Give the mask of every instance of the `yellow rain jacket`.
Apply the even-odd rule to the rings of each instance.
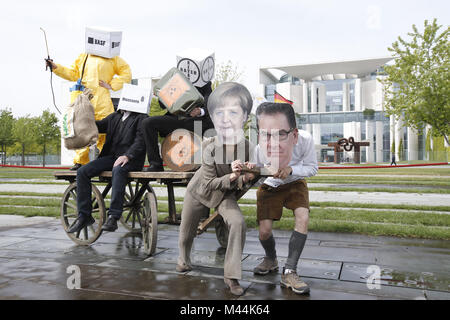
[[[86,63],[82,80],[82,84],[86,87],[92,90],[94,96],[91,102],[94,108],[95,114],[95,120],[100,120],[114,112],[114,107],[111,99],[109,90],[99,85],[99,81],[102,80],[110,85],[115,92],[122,89],[124,83],[130,83],[132,78],[131,74],[131,70],[129,66],[121,57],[117,56],[110,58],[104,58],[99,56],[91,55],[86,59],[87,53],[81,53],[70,68],[57,64],[57,68],[53,70],[55,74],[64,79],[71,81],[77,81],[81,76],[83,65],[86,60]],[[76,150],[75,163],[85,164],[89,162],[89,148]],[[105,135],[101,134],[97,143],[97,147],[101,152],[105,139]]]

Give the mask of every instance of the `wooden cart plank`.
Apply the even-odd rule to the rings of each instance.
[[[174,172],[170,171],[158,172],[149,172],[133,171],[128,174],[129,178],[155,179],[188,179],[192,178],[195,172]],[[64,179],[72,177],[76,177],[76,171],[55,171],[54,176],[58,179]],[[105,171],[99,174],[100,177],[112,177],[112,171]]]

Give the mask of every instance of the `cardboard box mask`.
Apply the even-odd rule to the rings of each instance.
[[[200,49],[189,49],[184,51],[177,55],[177,68],[184,73],[184,74],[190,81],[194,86],[198,87],[202,87],[214,78],[215,66],[215,56],[214,52]]]
[[[204,103],[204,98],[195,87],[181,71],[174,67],[169,70],[154,86],[154,93],[167,109],[172,114],[184,116],[188,115],[195,107],[203,107]]]
[[[86,27],[85,35],[86,53],[95,55],[100,56],[106,58],[112,58],[120,55],[120,51],[122,40],[122,31],[115,31],[97,27]]]
[[[144,87],[128,84],[124,84],[118,106],[117,110],[123,110],[135,112],[140,113],[148,114],[150,110],[151,94],[151,88]]]

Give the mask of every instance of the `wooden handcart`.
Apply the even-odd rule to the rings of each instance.
[[[157,242],[158,214],[157,197],[150,183],[152,181],[166,186],[168,197],[168,216],[163,223],[180,224],[180,217],[176,212],[176,207],[174,191],[175,186],[186,186],[195,172],[184,172],[166,171],[164,172],[129,172],[121,220],[122,225],[131,232],[142,232],[145,254],[152,255],[155,251]],[[95,223],[77,233],[67,233],[70,227],[76,222],[78,217],[77,201],[76,171],[58,171],[53,174],[58,180],[67,180],[70,184],[62,196],[60,217],[64,229],[71,240],[80,245],[89,245],[95,242],[102,233],[102,226],[106,221],[109,208],[107,196],[112,186],[112,171],[103,172],[96,178],[92,179],[92,213]],[[221,247],[226,247],[228,239],[228,229],[219,214],[215,212],[199,224],[198,234],[204,232],[215,221],[216,234]],[[106,184],[101,192],[99,184]]]

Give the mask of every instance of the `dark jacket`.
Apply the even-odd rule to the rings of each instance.
[[[116,111],[105,118],[96,122],[100,134],[101,133],[106,133],[106,140],[99,157],[114,155],[118,156],[125,155],[129,158],[130,166],[142,168],[144,164],[146,151],[145,145],[141,129],[141,121],[148,117],[147,115],[133,112],[130,114],[124,123],[124,127],[120,131],[120,123],[122,118],[122,114],[120,111]],[[120,146],[120,150],[116,149]]]
[[[204,105],[200,107],[204,110],[205,114],[201,117],[183,117],[179,118],[185,121],[192,121],[199,120],[203,122],[203,131],[206,131],[207,129],[214,128],[214,126],[209,114],[207,107],[207,103],[209,96],[212,92],[212,84],[210,80],[209,82],[202,87],[195,87],[203,97],[204,99]],[[159,104],[162,109],[166,109],[163,103],[159,100],[158,99]],[[178,117],[175,115],[171,115],[168,111],[164,114],[169,116]]]

